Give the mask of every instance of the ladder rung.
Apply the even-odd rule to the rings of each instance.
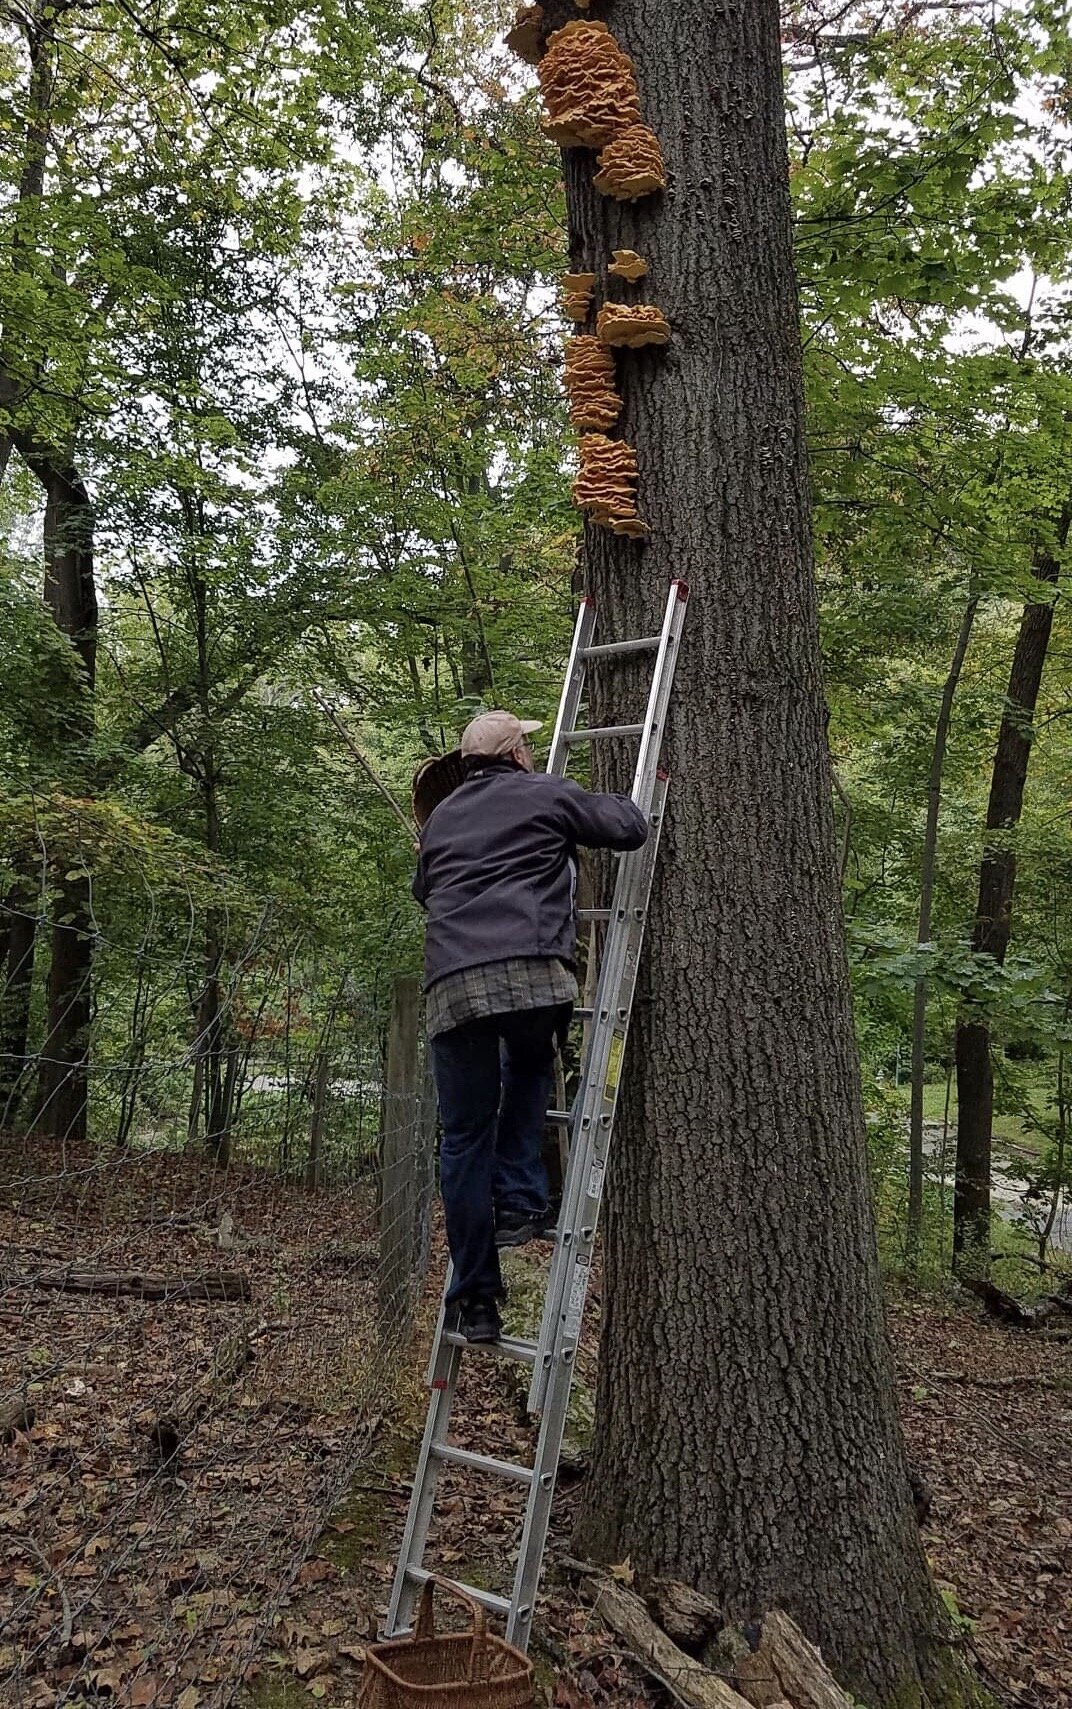
[[[581,1021],[593,1018],[595,1012],[592,1007],[579,1006],[572,1009],[572,1021]]]
[[[493,1458],[443,1444],[432,1444],[431,1455],[441,1462],[531,1485],[534,1471],[529,1467]]]
[[[656,650],[660,644],[661,636],[650,636],[633,640],[615,643],[597,644],[581,649],[580,658],[587,660],[597,658],[631,654]]]
[[[495,1343],[481,1344],[470,1343],[460,1331],[444,1331],[441,1337],[442,1342],[447,1345],[463,1348],[468,1351],[479,1351],[483,1349],[489,1352],[498,1353],[522,1363],[533,1364],[536,1352],[535,1343],[504,1337]]]
[[[585,741],[613,737],[640,736],[646,727],[642,724],[628,724],[629,725],[581,728],[565,733],[563,738],[567,746],[573,746]]]
[[[609,908],[583,908],[577,910],[577,919],[584,921],[610,921],[613,911]]]
[[[549,1124],[563,1126],[569,1126],[572,1122],[573,1116],[571,1111],[563,1111],[555,1109],[551,1109],[546,1112],[545,1119]]]
[[[459,1589],[493,1613],[506,1617],[510,1614],[511,1604],[509,1599],[460,1581],[451,1581],[457,1583]],[[404,1576],[412,1582],[423,1586],[434,1575],[426,1569],[407,1565]]]

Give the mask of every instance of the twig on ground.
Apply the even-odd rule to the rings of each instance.
[[[70,1642],[73,1630],[73,1615],[68,1595],[62,1578],[56,1568],[33,1538],[25,1534],[16,1534],[14,1540],[20,1543],[38,1559],[49,1576],[50,1581],[54,1583],[61,1599],[63,1610],[63,1622],[60,1635],[60,1648],[64,1647]]]

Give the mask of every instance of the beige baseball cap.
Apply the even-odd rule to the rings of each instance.
[[[521,745],[525,737],[543,727],[541,721],[523,720],[504,710],[493,710],[481,714],[471,721],[464,731],[461,740],[461,752],[464,757],[495,757],[506,756]]]

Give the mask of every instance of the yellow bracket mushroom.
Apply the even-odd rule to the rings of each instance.
[[[543,126],[546,135],[563,147],[601,148],[628,127],[637,127],[640,117],[640,101],[633,63],[604,24],[587,20],[574,20],[549,36],[547,50],[538,64],[538,77],[548,116]]]
[[[652,305],[625,305],[607,302],[600,310],[597,319],[597,336],[604,345],[637,348],[648,345],[665,345],[670,341],[671,331],[669,324],[659,308]]]
[[[570,403],[570,419],[574,427],[605,429],[613,425],[622,410],[622,400],[616,389],[613,354],[595,336],[572,337],[566,344],[565,384]]]
[[[565,274],[563,281],[563,312],[567,318],[579,323],[587,318],[591,306],[596,278],[595,273],[582,273],[580,274]]]
[[[639,476],[636,449],[623,441],[611,439],[602,432],[582,435],[579,444],[581,467],[572,489],[574,504],[586,511],[592,521],[621,535],[640,537],[649,531],[636,512],[636,490]]]
[[[617,249],[612,252],[613,259],[608,268],[608,273],[634,283],[648,273],[648,262],[632,249]]]
[[[636,200],[666,187],[666,172],[658,139],[651,128],[636,122],[622,130],[604,146],[598,160],[599,170],[594,179],[595,186],[601,193],[619,200]]]

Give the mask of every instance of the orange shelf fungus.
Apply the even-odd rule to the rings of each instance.
[[[519,6],[512,26],[505,36],[506,45],[522,60],[533,65],[538,65],[543,54],[543,29],[545,18],[543,7],[537,3]]]
[[[646,275],[648,271],[648,265],[645,259],[631,249],[617,249],[612,252],[613,259],[607,270],[613,276],[619,277],[630,282],[635,282]]]
[[[591,520],[620,534],[639,537],[648,530],[636,513],[636,491],[638,480],[637,454],[634,448],[623,441],[613,440],[600,432],[582,435],[579,443],[581,467],[572,489],[574,504],[587,512]]]
[[[563,281],[563,296],[562,305],[565,316],[578,323],[583,322],[587,317],[591,306],[596,278],[594,272],[580,274],[565,274]]]
[[[593,181],[597,190],[618,200],[636,200],[666,187],[666,172],[658,139],[650,127],[635,122],[619,133],[603,147],[598,162],[600,169]]]
[[[608,303],[601,308],[597,317],[597,336],[604,345],[637,348],[648,345],[665,345],[670,341],[671,329],[661,310],[653,305],[628,305]]]
[[[571,424],[577,428],[592,428],[604,430],[614,424],[622,410],[622,400],[616,389],[613,354],[594,336],[580,336],[569,339],[566,345],[565,370],[565,385],[569,399]]]
[[[638,128],[640,116],[639,94],[632,60],[623,52],[605,24],[596,21],[574,20],[552,34],[537,70],[548,117],[542,126],[546,135],[562,147],[602,147],[622,132]]]

